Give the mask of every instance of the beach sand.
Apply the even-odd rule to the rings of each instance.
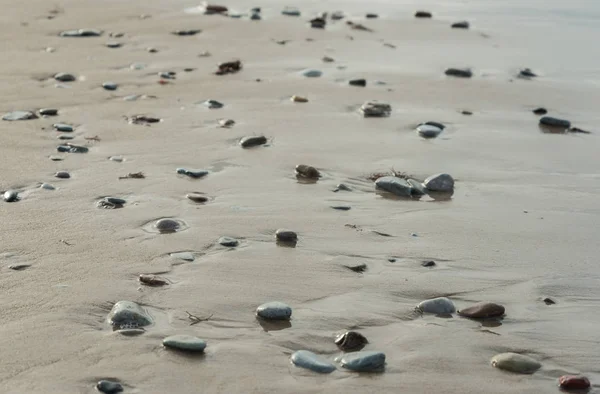
[[[243,12],[261,5],[262,21],[184,13],[197,3],[186,1],[7,1],[1,16],[5,59],[0,66],[1,112],[58,107],[59,116],[16,122],[0,121],[0,190],[19,189],[21,201],[1,203],[0,297],[0,393],[92,393],[98,379],[119,379],[127,393],[333,393],[395,392],[434,393],[558,393],[557,378],[565,373],[582,373],[599,383],[599,344],[600,270],[597,263],[600,178],[598,151],[600,58],[584,42],[599,30],[589,21],[598,8],[572,16],[554,3],[497,11],[485,0],[467,3],[301,2],[302,17],[283,17],[281,2],[223,4]],[[304,348],[332,360],[340,354],[332,339],[350,328],[368,337],[367,350],[385,351],[387,362],[384,373],[358,374],[341,369],[323,376],[292,366],[289,354]],[[368,175],[393,169],[423,179],[434,173],[451,173],[457,182],[451,199],[395,199],[376,191]],[[504,304],[507,317],[491,326],[460,317],[444,318],[414,312],[420,300],[448,296],[459,310],[481,300]],[[132,300],[146,306],[156,322],[141,336],[129,337],[113,332],[105,317],[118,300]],[[266,332],[253,314],[258,304],[279,300],[293,307],[291,327]],[[510,351],[528,354],[543,364],[534,375],[508,374],[489,365],[494,354]],[[192,334],[209,342],[204,357],[191,357],[164,350],[160,340],[174,334]],[[590,133],[549,134],[541,132],[532,109],[542,106]],[[72,143],[90,147],[86,154],[56,152],[59,141],[51,125],[60,122],[76,125]],[[394,112],[387,119],[361,118],[357,108],[368,99],[390,103]],[[314,30],[306,22],[319,12],[343,10],[349,17]],[[436,120],[448,126],[438,138],[425,141],[414,132],[416,124]],[[158,234],[151,224],[162,217],[181,219],[187,228],[174,234]],[[317,183],[298,182],[293,171],[297,164],[313,165],[323,173]],[[278,247],[273,236],[278,227],[298,232],[296,248]],[[105,31],[101,37],[63,38],[59,31],[91,27]],[[162,288],[142,286],[136,277],[153,272],[173,282]],[[216,77],[217,64],[239,58],[244,63],[240,73]],[[270,146],[242,150],[238,139],[250,135],[266,135]],[[127,199],[123,209],[98,209],[95,202],[106,195]],[[473,67],[474,78],[458,79],[444,76],[447,67]],[[125,118],[141,113],[163,119],[150,126],[131,124]],[[58,89],[52,75],[61,71],[76,74],[78,80]],[[209,170],[203,179],[189,179],[175,173],[178,167]],[[232,249],[216,244],[220,236],[238,237],[241,245]],[[168,254],[179,251],[195,252],[194,262],[177,261]],[[203,192],[212,199],[204,205],[186,199],[189,192]],[[541,74],[530,81],[514,77],[525,66]],[[200,34],[182,37],[170,34],[179,29],[202,29]],[[176,71],[176,79],[158,84],[160,71]],[[226,104],[222,109],[209,109],[200,104],[210,98]],[[374,32],[351,30],[346,19],[369,26]],[[450,29],[450,22],[470,20],[470,30]],[[417,9],[433,11],[433,20],[414,19]],[[347,86],[352,78],[367,78],[366,88]],[[366,263],[366,272],[357,274],[344,266]],[[305,69],[322,70],[319,79],[301,76]],[[116,91],[105,91],[100,85],[108,80],[120,84]],[[218,119],[236,120],[232,128],[218,128]],[[54,179],[55,171],[70,171],[71,179]],[[309,103],[291,103],[292,94],[308,97]],[[155,96],[127,102],[122,98],[132,94]],[[7,268],[15,263],[32,265],[20,272]],[[192,325],[186,312],[208,320]],[[142,171],[145,179],[118,179]],[[57,190],[39,189],[41,182],[53,183]],[[106,48],[108,41],[122,42],[122,48]],[[435,260],[433,269],[420,266],[423,260]],[[332,192],[342,182],[353,190]],[[364,19],[365,12],[379,13],[379,19]],[[334,205],[351,205],[350,211],[333,210]],[[571,10],[594,5],[580,0]],[[144,70],[131,70],[132,63],[145,64]],[[551,297],[557,304],[545,305],[542,298]],[[122,38],[109,38],[109,32],[124,33]],[[121,154],[124,162],[107,160]]]

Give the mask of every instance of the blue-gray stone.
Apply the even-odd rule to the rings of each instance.
[[[291,318],[292,312],[291,307],[284,303],[280,302],[269,302],[259,306],[256,311],[257,316],[269,320],[287,320]]]
[[[539,123],[542,125],[544,125],[553,127],[568,128],[571,126],[571,122],[567,120],[563,119],[556,118],[548,116],[543,116],[545,117],[540,118]]]
[[[115,394],[123,391],[123,388],[121,384],[117,382],[105,380],[102,380],[98,382],[96,386],[97,390],[103,393],[108,394]]]
[[[291,362],[298,367],[308,369],[315,372],[322,373],[330,373],[337,369],[336,368],[335,365],[322,358],[316,354],[309,351],[304,350],[300,350],[293,353],[291,357]]]
[[[385,364],[386,357],[384,353],[373,351],[361,351],[345,354],[341,359],[341,366],[347,369],[358,372],[366,372],[380,370]]]
[[[2,119],[6,121],[14,121],[25,120],[36,119],[37,117],[33,112],[29,111],[14,111],[3,115]]]
[[[456,309],[452,301],[445,297],[440,297],[432,299],[426,300],[419,303],[417,307],[420,311],[424,313],[441,314],[450,314],[455,313]]]
[[[427,192],[422,183],[416,180],[412,179],[407,179],[408,184],[409,183],[412,188],[411,192],[413,196],[421,196],[427,194]]]
[[[185,175],[194,178],[200,178],[205,176],[209,173],[207,170],[193,169],[193,170],[182,168],[177,168],[176,172],[181,175]]]
[[[436,174],[429,177],[423,182],[424,187],[429,191],[440,192],[451,192],[454,187],[454,180],[451,175],[443,173],[439,174]]]
[[[162,342],[165,347],[181,350],[195,352],[203,352],[207,345],[205,341],[201,339],[194,336],[188,335],[174,335],[166,338]]]
[[[58,115],[58,109],[50,108],[43,108],[38,111],[41,116],[54,116]]]
[[[239,245],[239,241],[237,239],[229,237],[224,236],[224,237],[219,238],[218,243],[223,246],[230,247],[235,247]]]
[[[106,90],[112,91],[117,90],[118,86],[116,83],[112,82],[104,82],[102,85],[102,87]]]
[[[307,70],[303,72],[303,75],[306,77],[313,78],[320,77],[322,74],[323,73],[319,70]]]
[[[286,7],[282,10],[282,14],[288,16],[300,16],[301,14],[300,10],[294,7]]]
[[[108,316],[108,322],[117,329],[124,328],[140,328],[152,324],[152,320],[145,309],[137,303],[129,301],[118,301],[113,307]]]
[[[67,132],[72,132],[74,131],[74,127],[71,125],[60,123],[56,123],[58,124],[53,124],[53,126],[56,131]]]
[[[6,202],[14,202],[19,200],[19,196],[17,191],[15,190],[9,190],[4,193],[3,197]]]
[[[409,197],[412,195],[412,186],[404,179],[393,176],[386,176],[376,179],[375,184],[376,188],[392,193],[398,196]]]
[[[86,153],[90,150],[87,147],[74,145],[68,144],[70,145],[60,145],[56,148],[58,152],[79,153]]]
[[[62,73],[62,72],[54,75],[54,79],[61,82],[71,82],[76,80],[76,78],[74,75],[67,73]]]
[[[417,130],[418,135],[424,138],[434,138],[438,136],[442,131],[442,129],[433,125],[423,124],[418,126],[416,130]]]

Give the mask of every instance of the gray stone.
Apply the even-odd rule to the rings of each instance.
[[[304,76],[310,78],[314,78],[322,76],[322,71],[318,70],[310,69],[312,70],[307,70],[302,73],[303,75]]]
[[[52,185],[47,183],[42,183],[40,186],[40,188],[47,190],[53,190],[57,189]]]
[[[502,353],[497,355],[492,358],[491,363],[494,367],[508,371],[525,374],[531,374],[541,368],[541,364],[536,360],[528,356],[523,355],[516,353],[508,352],[506,353]]]
[[[49,159],[53,161],[63,161],[64,159],[64,157],[62,156],[58,156],[52,155],[48,157],[50,158]]]
[[[15,190],[9,190],[4,193],[3,197],[6,202],[15,202],[19,200],[19,196],[17,191]]]
[[[43,108],[38,111],[40,116],[54,116],[58,115],[58,109],[50,108]]]
[[[29,111],[14,111],[3,115],[2,119],[6,121],[10,121],[29,120],[38,118],[33,112]]]
[[[123,44],[119,42],[115,42],[113,40],[112,42],[108,42],[106,43],[106,47],[114,49],[116,48],[120,48]]]
[[[123,162],[124,160],[123,156],[110,156],[109,159],[110,161],[119,162]]]
[[[189,252],[173,252],[175,253],[170,253],[170,256],[176,259],[179,259],[192,262],[193,261],[195,260],[195,257],[193,253]]]
[[[470,25],[468,21],[462,21],[454,23],[451,26],[451,28],[460,29],[469,29]]]
[[[332,190],[335,192],[342,191],[351,191],[352,189],[348,186],[342,183],[341,183],[336,186],[336,189]]]
[[[75,138],[73,135],[63,134],[61,134],[57,136],[57,139],[62,140],[71,140]]]
[[[537,77],[537,73],[536,75],[531,69],[527,68],[520,70],[519,75],[519,77],[526,78],[532,78]]]
[[[195,352],[203,352],[207,345],[205,341],[201,339],[194,336],[188,335],[174,335],[166,338],[162,342],[165,347],[186,351]]]
[[[410,185],[412,188],[410,193],[414,196],[421,196],[427,194],[427,192],[422,183],[416,180],[412,179],[407,179],[407,181]]]
[[[99,391],[106,394],[115,394],[123,391],[123,388],[121,384],[117,382],[106,380],[102,380],[97,383],[96,388]]]
[[[225,236],[220,238],[219,237],[218,243],[223,246],[228,247],[235,247],[239,245],[239,241],[236,239],[231,237],[227,237]]]
[[[246,148],[258,146],[266,144],[268,140],[265,136],[245,136],[247,137],[243,137],[240,141],[240,145],[244,148]]]
[[[103,33],[103,31],[95,29],[89,29],[85,28],[83,29],[69,30],[61,32],[60,35],[62,37],[88,37],[101,36]]]
[[[443,130],[440,128],[432,125],[422,124],[424,125],[419,125],[416,130],[419,135],[420,136],[424,138],[434,138],[438,136]]]
[[[99,208],[110,209],[122,208],[123,206],[126,202],[126,200],[120,198],[112,197],[105,197],[98,201],[97,205]]]
[[[351,206],[343,205],[338,205],[334,206],[331,206],[331,208],[335,210],[348,211],[351,209]]]
[[[571,122],[568,120],[556,118],[548,116],[543,116],[545,117],[540,118],[539,123],[542,125],[553,127],[564,128],[568,128],[571,126]]]
[[[204,203],[209,201],[209,197],[203,195],[198,193],[190,193],[186,195],[186,199],[187,198],[192,201],[198,203]]]
[[[386,117],[390,116],[392,110],[391,105],[375,101],[367,101],[360,107],[360,111],[364,117]]]
[[[206,170],[197,169],[193,169],[177,168],[176,170],[177,174],[184,175],[185,175],[192,178],[200,178],[206,176],[209,172]]]
[[[298,367],[304,368],[319,373],[330,373],[337,369],[336,368],[335,365],[329,362],[316,354],[306,350],[298,350],[292,354],[291,358],[291,362]]]
[[[406,197],[410,197],[413,193],[411,184],[404,179],[393,176],[385,176],[377,179],[375,183],[376,188],[392,193],[398,196]]]
[[[282,10],[282,14],[288,16],[300,16],[301,14],[300,10],[294,7],[286,7]]]
[[[102,85],[102,87],[106,90],[113,91],[118,89],[118,85],[116,83],[112,82],[104,82]]]
[[[446,76],[451,76],[463,78],[470,78],[474,75],[473,74],[471,70],[466,68],[462,69],[454,68],[450,68],[445,71]]]
[[[179,222],[175,220],[166,218],[162,218],[164,219],[160,219],[155,222],[154,227],[161,233],[171,233],[175,232],[179,230],[181,226]]]
[[[291,307],[284,303],[275,301],[266,303],[259,306],[256,311],[256,315],[261,318],[268,320],[289,320],[292,314],[292,310]]]
[[[55,177],[58,178],[62,179],[66,179],[70,178],[70,174],[66,171],[58,171],[60,172],[56,172]]]
[[[53,128],[57,131],[66,132],[72,132],[74,131],[74,127],[71,125],[60,123],[55,123],[57,124],[53,124]]]
[[[296,176],[297,176],[310,179],[319,179],[321,176],[320,172],[315,168],[315,167],[307,165],[301,164],[296,166],[295,170]]]
[[[275,234],[277,240],[283,242],[297,242],[298,236],[296,235],[298,234],[293,231],[285,229],[278,229]]]
[[[343,11],[333,11],[330,16],[332,20],[340,20],[344,18],[345,18],[345,13],[344,15]]]
[[[386,358],[385,353],[374,351],[361,351],[345,354],[341,359],[341,366],[352,371],[361,372],[367,372],[380,370],[384,367]]]
[[[61,82],[69,82],[76,81],[76,77],[74,75],[67,73],[62,73],[62,72],[54,75],[54,79]]]
[[[428,11],[418,11],[415,13],[415,17],[418,18],[432,18],[432,13]]]
[[[348,81],[349,85],[354,86],[364,87],[368,84],[367,83],[366,79],[355,79]]]
[[[192,29],[190,30],[177,30],[173,32],[172,33],[172,34],[180,36],[193,36],[203,31],[199,29]]]
[[[453,191],[454,185],[454,180],[451,175],[443,173],[439,173],[441,174],[436,174],[429,177],[423,182],[424,187],[429,191],[438,192],[449,192]]]
[[[224,105],[224,104],[215,100],[210,99],[206,101],[205,100],[204,105],[211,109],[219,109],[225,106]]]
[[[144,308],[135,302],[127,301],[118,301],[113,307],[108,316],[108,321],[115,329],[128,328],[139,328],[153,324],[152,323],[152,319]]]
[[[164,72],[159,72],[158,75],[160,78],[167,79],[176,79],[176,73],[172,71],[162,71]]]
[[[457,310],[451,300],[445,297],[439,297],[432,299],[426,300],[419,303],[417,307],[421,312],[425,313],[429,313],[441,315],[450,314],[454,313]]]
[[[87,153],[89,150],[89,148],[82,146],[75,145],[67,143],[67,145],[60,145],[57,147],[57,151],[59,152],[74,153]]]

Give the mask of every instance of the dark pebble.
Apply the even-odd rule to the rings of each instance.
[[[543,299],[543,302],[547,305],[553,305],[557,303],[552,299],[548,297],[547,297]]]
[[[298,239],[297,233],[293,231],[284,229],[278,229],[275,234],[277,240],[281,242],[295,243]]]
[[[361,263],[363,264],[360,264],[352,266],[345,266],[345,267],[354,272],[358,273],[362,273],[367,270],[367,266],[365,263]]]
[[[122,47],[122,43],[118,42],[108,42],[107,44],[106,42],[106,47],[114,49],[114,48],[118,48]]]
[[[433,261],[424,261],[420,264],[424,267],[432,267],[436,266],[436,263]]]
[[[118,86],[116,83],[112,82],[104,82],[102,85],[102,87],[106,90],[112,91],[117,90]]]
[[[469,29],[470,25],[469,26],[469,22],[465,21],[461,21],[461,22],[452,23],[451,28],[462,29]]]
[[[61,37],[91,37],[100,36],[104,33],[100,30],[92,29],[79,29],[75,30],[72,30],[64,31],[59,34]]]
[[[378,14],[372,13],[367,13],[365,17],[368,19],[374,19],[379,17]]]
[[[563,389],[570,390],[585,390],[590,388],[591,384],[588,378],[584,376],[570,375],[564,375],[559,378],[559,387]]]
[[[353,86],[357,86],[364,87],[368,84],[367,83],[366,79],[355,79],[349,81],[349,85]]]
[[[587,134],[591,134],[591,132],[589,131],[584,130],[576,127],[572,127],[567,131],[574,133],[580,133]]]
[[[267,143],[267,138],[264,136],[248,136],[246,137],[245,137],[240,140],[240,144],[243,148],[247,148],[252,147],[263,145]]]
[[[26,269],[32,266],[28,264],[13,264],[8,267],[9,269],[17,271],[21,271]]]
[[[469,307],[458,311],[458,314],[465,317],[474,318],[484,318],[499,317],[504,315],[505,311],[504,306],[498,304],[486,302],[482,302]]]
[[[473,112],[465,110],[464,110],[460,112],[462,113],[461,114],[468,116],[473,115]]]
[[[172,219],[164,218],[156,221],[154,225],[157,230],[161,233],[173,233],[178,231],[181,227],[180,223],[177,221]]]
[[[393,258],[388,258],[388,262],[389,262],[393,263],[397,261],[397,259]]]
[[[180,36],[192,36],[197,34],[201,32],[203,30],[197,29],[193,30],[179,30],[172,32],[172,34]]]
[[[427,11],[418,11],[415,13],[415,17],[418,18],[432,18],[432,13]]]
[[[224,107],[224,104],[215,100],[210,99],[210,100],[205,101],[204,104],[205,105],[209,108],[212,109],[218,109]]]
[[[68,172],[64,171],[60,171],[55,174],[56,179],[57,178],[64,179],[68,179],[70,178],[70,174]]]
[[[427,125],[436,127],[442,129],[442,130],[445,129],[446,126],[444,124],[437,122],[433,121],[429,121],[421,124],[418,126],[423,125]]]
[[[6,202],[15,202],[19,200],[19,196],[17,191],[15,190],[9,190],[4,193],[3,197]]]
[[[240,71],[243,67],[243,66],[240,60],[235,60],[233,61],[225,62],[218,65],[218,70],[214,73],[217,75],[222,75],[236,73]]]
[[[226,237],[223,237],[219,238],[218,243],[223,246],[228,247],[235,247],[239,245],[239,241],[237,239],[224,236]]]
[[[310,22],[312,28],[317,28],[324,29],[326,25],[326,21],[325,19],[321,17],[319,17],[312,19]]]
[[[71,125],[60,123],[56,123],[58,124],[53,124],[53,128],[57,131],[64,132],[72,132],[74,131],[74,127]]]
[[[97,206],[98,208],[109,209],[115,209],[122,208],[126,202],[126,200],[120,198],[112,197],[105,197],[97,202]]]
[[[537,77],[537,73],[536,75],[531,69],[527,68],[520,70],[519,75],[521,77],[528,78],[532,78]]]
[[[361,334],[355,331],[348,331],[336,337],[335,342],[339,349],[345,351],[356,351],[360,350],[365,347],[368,342],[367,338]]]
[[[537,115],[543,115],[547,114],[548,110],[542,107],[540,107],[535,109],[532,112]]]
[[[571,122],[567,120],[552,117],[548,116],[545,116],[540,119],[539,123],[546,126],[563,128],[567,129],[571,126]]]
[[[160,78],[167,79],[175,79],[176,77],[176,72],[170,71],[163,72],[165,71],[161,72],[159,72],[158,75]]]
[[[90,150],[86,147],[69,144],[66,145],[60,145],[57,147],[57,151],[61,152],[76,153],[86,153]]]
[[[48,108],[43,108],[38,111],[41,116],[54,116],[58,115],[58,109]]]
[[[458,77],[465,78],[471,78],[473,75],[472,71],[469,69],[450,68],[445,71],[445,75]]]
[[[183,168],[177,168],[176,172],[178,173],[176,174],[184,175],[188,176],[192,178],[201,178],[209,174],[210,173],[206,170],[191,170]]]
[[[332,209],[336,210],[347,211],[351,209],[351,207],[349,206],[331,206]]]
[[[196,193],[189,193],[191,194],[187,194],[186,197],[187,198],[192,201],[198,203],[204,203],[210,200],[209,199],[209,198],[203,195]]]
[[[321,175],[319,171],[315,168],[311,166],[300,164],[302,165],[297,165],[295,170],[297,176],[306,178],[311,179],[317,179],[321,177]]]
[[[108,394],[113,394],[118,393],[123,391],[123,388],[121,384],[117,382],[106,380],[102,380],[98,382],[96,386],[97,390],[103,393]]]
[[[54,77],[55,80],[62,82],[71,82],[76,80],[76,78],[74,75],[67,73],[57,73]]]

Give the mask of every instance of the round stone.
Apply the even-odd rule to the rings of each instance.
[[[378,178],[375,182],[375,188],[386,191],[398,196],[405,197],[411,197],[413,188],[409,182],[404,179],[393,176],[386,176]]]
[[[423,182],[424,187],[429,191],[438,192],[449,192],[453,191],[454,185],[454,180],[451,175],[443,173],[439,174],[436,174],[429,177]]]
[[[266,303],[259,306],[256,311],[256,315],[261,318],[268,320],[289,320],[292,314],[292,310],[291,307],[284,303],[275,301]]]
[[[55,174],[55,178],[66,179],[70,178],[70,174],[66,171],[60,171]]]
[[[584,390],[590,388],[591,384],[588,378],[584,376],[572,375],[564,375],[559,378],[559,387],[563,389],[570,390]]]
[[[361,334],[355,331],[348,331],[336,337],[335,342],[339,349],[345,351],[357,351],[362,349],[368,342],[367,338]]]
[[[15,202],[19,200],[19,196],[17,191],[15,190],[9,190],[4,193],[3,197],[6,202]]]
[[[418,135],[424,138],[434,138],[438,136],[442,131],[442,129],[438,127],[431,125],[424,124],[419,126],[416,128]]]
[[[539,369],[541,365],[538,361],[528,356],[510,352],[499,354],[492,358],[491,363],[494,367],[508,371],[525,374],[529,374],[533,373]]]
[[[316,78],[322,76],[322,71],[313,69],[309,70],[307,70],[303,72],[303,74],[305,77],[312,78]]]
[[[417,307],[420,311],[424,313],[428,313],[440,315],[445,315],[454,313],[456,310],[454,305],[451,300],[445,297],[440,297],[432,299],[426,300],[419,303]]]
[[[547,114],[548,110],[542,107],[540,107],[535,109],[532,112],[537,115],[543,115]]]
[[[267,138],[264,136],[248,136],[246,137],[245,137],[240,140],[240,144],[243,148],[247,148],[252,147],[263,145],[267,143]]]
[[[123,388],[121,384],[117,382],[106,380],[102,380],[97,383],[96,388],[99,391],[106,394],[114,394],[119,393],[123,391]]]
[[[117,90],[118,86],[116,83],[112,82],[104,82],[102,85],[102,87],[106,90],[112,91]]]
[[[123,328],[140,328],[152,324],[152,320],[145,309],[137,303],[129,301],[118,301],[113,307],[108,316],[109,323],[117,330]]]
[[[219,237],[218,243],[223,246],[228,247],[235,247],[239,245],[239,241],[237,239],[225,236],[220,238]]]
[[[485,318],[498,317],[503,316],[505,312],[505,308],[501,305],[493,303],[486,302],[482,302],[469,307],[458,311],[459,315],[470,318]]]
[[[300,350],[293,353],[291,357],[291,361],[295,366],[307,369],[319,373],[330,373],[336,370],[336,366],[328,361],[312,352],[305,350]]]
[[[161,233],[172,233],[177,232],[180,228],[180,224],[178,221],[171,219],[166,218],[158,220],[157,220],[154,226]]]
[[[341,366],[352,371],[361,372],[377,371],[384,367],[386,358],[385,354],[381,352],[371,351],[361,351],[345,354],[340,360]]]
[[[6,121],[12,121],[27,120],[36,119],[37,117],[33,112],[29,111],[14,111],[3,115],[2,119]]]
[[[40,186],[40,188],[47,190],[55,190],[55,187],[53,185],[46,183],[42,183]]]
[[[185,175],[192,178],[200,178],[206,176],[209,172],[206,170],[198,169],[194,169],[178,168],[177,167],[176,172],[181,175]]]
[[[302,177],[310,179],[317,179],[321,177],[321,175],[319,171],[314,167],[308,165],[300,164],[301,165],[297,165],[295,169],[296,175]]]
[[[54,79],[61,82],[71,82],[76,80],[76,78],[73,74],[65,73],[58,73],[54,75]]]
[[[293,231],[285,229],[278,229],[275,234],[277,240],[281,242],[297,242],[298,238],[297,233]]]
[[[194,336],[188,335],[174,335],[166,338],[162,342],[165,347],[180,350],[194,352],[203,352],[207,345],[205,341],[201,339]]]

